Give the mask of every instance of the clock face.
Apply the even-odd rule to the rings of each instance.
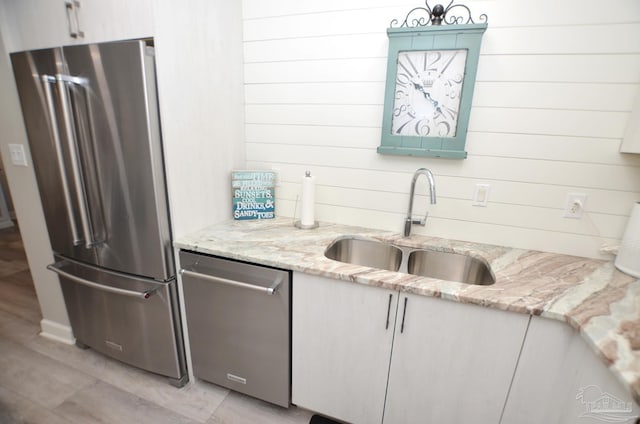
[[[402,51],[398,53],[394,104],[391,130],[393,135],[428,137],[455,137],[464,78],[467,53],[466,48],[457,50],[438,50]]]

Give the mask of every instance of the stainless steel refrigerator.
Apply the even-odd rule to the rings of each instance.
[[[73,332],[79,346],[92,348],[114,358],[146,370],[167,376],[174,385],[181,386],[187,382],[182,333],[180,325],[156,92],[153,45],[150,40],[134,40],[14,53],[11,57],[44,213],[56,262],[47,268],[59,275]]]

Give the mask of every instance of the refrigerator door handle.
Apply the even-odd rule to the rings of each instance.
[[[238,281],[215,276],[196,272],[186,269],[181,269],[179,274],[220,284],[228,285],[241,288],[255,290],[271,295],[275,294],[282,281],[281,279],[276,280],[270,287],[264,287],[243,282]]]
[[[57,162],[60,173],[62,184],[63,197],[66,208],[67,217],[69,222],[72,238],[72,242],[74,246],[80,245],[84,242],[80,237],[76,224],[76,220],[67,177],[65,170],[66,166],[62,150],[59,128],[58,128],[54,103],[50,84],[55,83],[57,78],[49,75],[41,75],[47,106],[48,115],[54,142]]]
[[[70,153],[72,174],[79,207],[79,212],[85,243],[85,248],[90,249],[94,247],[97,243],[94,237],[91,220],[89,213],[88,204],[83,175],[80,166],[80,161],[77,142],[74,127],[73,120],[70,109],[70,103],[67,84],[77,84],[84,87],[83,79],[59,74],[55,77],[58,84],[61,101],[63,120],[66,128],[67,142]]]
[[[148,299],[157,289],[140,292],[103,285],[74,275],[62,270],[61,267],[66,264],[66,261],[61,261],[49,265],[45,268],[61,276],[79,284],[80,284],[103,291],[115,294],[144,299]]]

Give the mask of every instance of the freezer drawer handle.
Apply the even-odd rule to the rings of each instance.
[[[191,271],[186,269],[181,269],[179,274],[191,277],[201,279],[215,283],[223,284],[232,286],[254,290],[266,293],[268,295],[272,295],[276,292],[282,281],[281,279],[275,281],[273,285],[269,287],[265,287],[254,285],[247,283],[229,279],[209,275]]]
[[[140,292],[107,286],[90,281],[68,273],[60,269],[58,266],[65,263],[64,261],[53,264],[47,266],[47,269],[63,277],[71,280],[77,283],[91,287],[96,289],[115,294],[139,298],[142,299],[148,299],[156,290],[151,290]]]

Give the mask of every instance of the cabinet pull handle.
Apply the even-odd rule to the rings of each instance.
[[[408,298],[409,297],[405,297],[404,301],[403,312],[402,320],[401,325],[401,335],[403,332],[404,328],[406,311]]]
[[[387,312],[385,329],[386,331],[389,327],[390,313],[390,309],[393,295],[391,294],[389,294],[388,308]]]
[[[78,33],[73,27],[73,18],[72,14],[73,10],[74,7],[72,2],[71,1],[67,1],[65,2],[65,6],[67,17],[69,30],[69,34],[72,38],[76,38],[78,37]]]
[[[84,38],[85,34],[82,30],[80,25],[80,21],[78,13],[78,9],[82,6],[78,0],[74,0],[74,12],[78,37]]]
[[[80,23],[78,13],[78,8],[80,8],[80,2],[77,0],[65,0],[65,5],[68,23],[69,29],[69,35],[73,38],[84,37],[84,32],[80,28]],[[75,30],[73,24],[75,21]]]

